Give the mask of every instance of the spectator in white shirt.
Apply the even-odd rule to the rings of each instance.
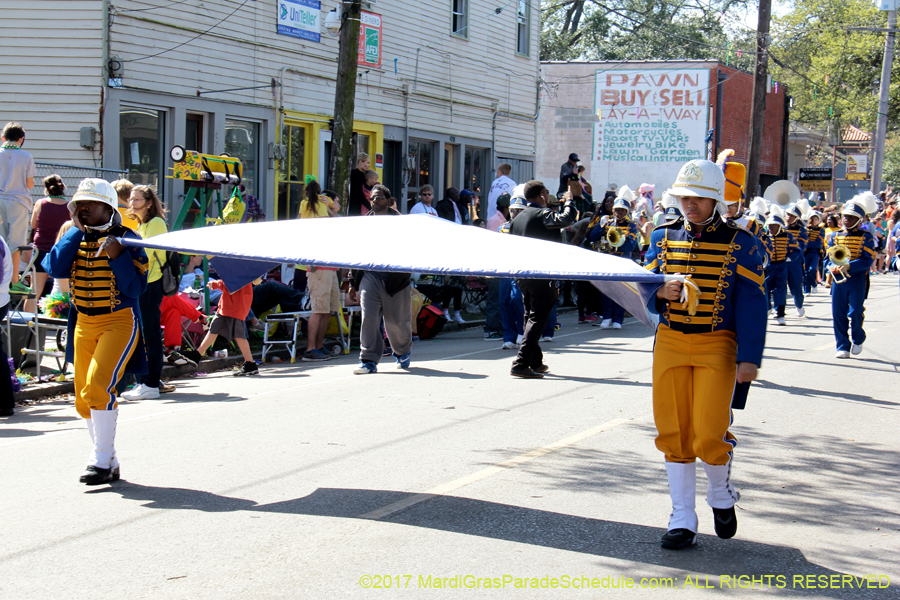
[[[418,202],[410,209],[409,214],[426,214],[437,217],[438,215],[437,211],[432,205],[434,194],[433,187],[430,185],[425,185],[420,188],[418,195]]]
[[[490,218],[497,211],[497,200],[501,194],[512,194],[513,188],[517,187],[515,182],[509,176],[513,167],[508,163],[502,163],[497,166],[496,174],[497,178],[492,182],[488,197],[488,203],[486,215]]]

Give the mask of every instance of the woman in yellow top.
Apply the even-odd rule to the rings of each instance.
[[[336,268],[308,266],[307,271],[307,282],[309,293],[311,314],[308,323],[307,349],[302,358],[303,361],[327,361],[332,355],[324,349],[324,339],[331,313],[340,310],[339,288]],[[300,203],[300,218],[326,218],[340,210],[340,202],[323,194],[320,186],[313,176],[307,175],[306,180],[306,199]]]
[[[306,175],[305,199],[300,202],[299,218],[317,218],[333,216],[339,212],[341,207],[340,203],[336,196],[333,198],[323,193],[321,187],[313,175]]]
[[[149,264],[147,289],[139,298],[139,303],[147,352],[148,374],[135,376],[135,385],[133,389],[119,395],[126,400],[152,399],[159,398],[159,393],[174,390],[174,386],[161,387],[160,379],[163,363],[163,348],[160,328],[161,312],[160,307],[164,294],[163,290],[161,265],[166,261],[165,251],[146,248]],[[165,219],[165,208],[153,188],[145,185],[139,185],[132,188],[127,216],[137,221],[137,233],[144,239],[167,233],[167,225]]]
[[[640,247],[641,259],[643,262],[643,258],[650,245],[650,239],[654,226],[654,225],[647,212],[642,210],[639,215]]]

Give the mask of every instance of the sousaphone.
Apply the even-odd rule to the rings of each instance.
[[[788,207],[790,204],[798,202],[802,196],[800,189],[793,183],[787,180],[779,180],[769,186],[764,193],[764,197],[770,204],[780,206],[784,208]]]

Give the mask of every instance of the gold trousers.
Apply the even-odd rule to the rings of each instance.
[[[654,351],[653,372],[653,406],[655,423],[658,431],[656,447],[665,454],[667,462],[692,463],[698,458],[710,465],[724,465],[729,462],[736,440],[728,430],[732,420],[731,404],[736,378],[736,341],[734,332],[724,331],[684,335],[662,324],[657,329]]]
[[[140,340],[140,329],[138,319],[133,309],[128,308],[105,315],[89,315],[79,314],[74,332],[75,405],[80,417],[91,419],[91,410],[111,410],[117,408],[116,393],[116,386],[124,373],[125,368]]]

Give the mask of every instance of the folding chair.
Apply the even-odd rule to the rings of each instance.
[[[489,288],[482,278],[475,276],[468,276],[464,290],[463,303],[467,308],[470,305],[480,306],[482,302],[486,302],[489,292]]]

